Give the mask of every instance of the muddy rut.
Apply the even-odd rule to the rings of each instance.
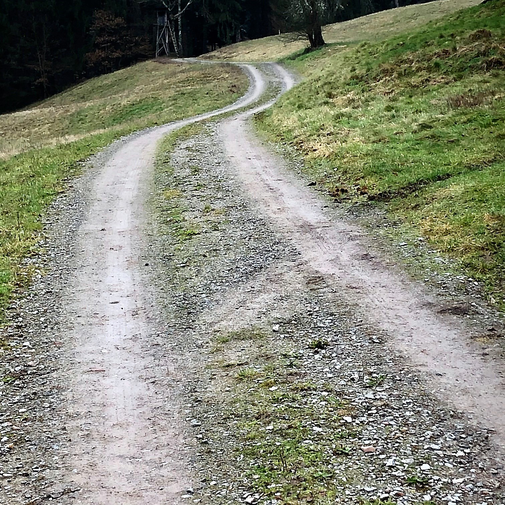
[[[243,99],[226,109],[136,134],[114,145],[100,157],[100,164],[82,184],[86,202],[73,237],[72,255],[61,260],[66,262],[59,302],[57,339],[64,347],[49,379],[61,385],[59,412],[64,416],[64,453],[56,458],[60,463],[47,466],[48,492],[40,491],[40,485],[4,470],[3,503],[42,503],[49,499],[62,503],[103,504],[170,504],[191,502],[195,485],[194,450],[185,442],[192,425],[185,418],[185,382],[189,381],[183,360],[177,353],[156,354],[160,340],[170,338],[156,299],[161,295],[149,282],[153,259],[146,251],[149,245],[148,227],[156,145],[163,136],[181,127],[240,109],[246,110],[220,122],[212,141],[222,146],[222,154],[242,187],[243,197],[251,207],[298,256],[296,276],[285,265],[261,274],[261,291],[252,297],[233,288],[216,298],[212,317],[224,320],[242,304],[267,305],[291,274],[290,289],[306,274],[330,287],[362,318],[388,336],[384,345],[401,354],[424,376],[433,393],[445,404],[465,413],[466,421],[489,431],[498,461],[505,450],[505,389],[502,363],[484,359],[471,338],[474,331],[462,317],[439,315],[435,296],[418,284],[411,282],[399,269],[376,251],[364,230],[340,216],[281,160],[256,139],[249,118],[274,103],[265,98],[268,90],[282,93],[295,85],[292,77],[278,65],[262,65],[261,69],[246,65],[242,66],[251,78],[251,89]],[[236,498],[215,503],[242,502]],[[257,503],[252,499],[246,496],[245,503]]]

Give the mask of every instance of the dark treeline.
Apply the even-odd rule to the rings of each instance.
[[[14,109],[59,91],[73,83],[102,72],[115,70],[147,56],[150,50],[147,36],[149,26],[143,17],[140,4],[133,0],[0,0],[0,111]],[[100,52],[106,60],[98,63]]]
[[[113,71],[154,55],[156,40],[155,25],[159,12],[167,12],[171,27],[170,50],[186,56],[198,55],[218,47],[249,38],[256,38],[289,30],[285,13],[291,0],[16,0],[0,0],[0,112],[13,110],[62,90],[72,84],[87,78]],[[341,21],[387,8],[419,2],[415,0],[345,0],[332,21]]]

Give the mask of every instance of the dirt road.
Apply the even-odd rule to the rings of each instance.
[[[384,484],[384,497],[405,496],[403,504],[436,497],[444,502],[501,503],[500,459],[505,447],[505,394],[501,364],[482,358],[480,348],[470,341],[475,331],[462,317],[439,315],[437,300],[378,254],[365,233],[356,225],[348,222],[254,138],[248,118],[272,102],[232,117],[182,146],[174,165],[185,178],[164,181],[184,195],[188,217],[203,226],[197,210],[207,208],[201,201],[217,201],[227,215],[204,211],[216,219],[213,228],[189,244],[160,243],[151,222],[149,202],[154,191],[153,168],[157,142],[168,133],[189,124],[253,105],[272,89],[287,90],[294,84],[289,74],[276,65],[264,65],[261,70],[244,65],[251,78],[251,90],[239,103],[220,111],[133,135],[105,151],[54,212],[54,242],[66,251],[53,254],[52,273],[41,281],[18,309],[19,323],[11,332],[33,336],[32,340],[19,336],[20,351],[7,365],[13,369],[17,359],[21,368],[49,361],[41,388],[37,374],[26,373],[18,390],[3,386],[3,442],[14,446],[3,451],[3,480],[0,492],[1,503],[42,503],[50,499],[59,503],[110,504],[242,503],[258,503],[266,497],[252,493],[232,463],[233,437],[222,439],[222,456],[199,452],[198,441],[222,429],[220,406],[228,378],[207,374],[214,333],[258,326],[272,328],[274,333],[298,312],[305,316],[288,331],[302,335],[304,326],[320,318],[314,311],[324,307],[341,307],[341,319],[342,335],[352,333],[349,321],[358,319],[381,335],[381,351],[362,346],[347,358],[355,369],[367,360],[386,363],[400,375],[399,362],[413,363],[422,380],[383,394],[403,402],[403,394],[428,396],[431,409],[458,411],[458,434],[476,425],[456,472],[428,491],[394,495],[395,480]],[[417,419],[422,430],[444,433],[452,426],[445,413]],[[430,456],[430,465],[446,472],[455,467],[448,453]],[[206,391],[214,404],[210,411],[202,409],[197,392]],[[322,371],[307,360],[305,371],[316,381]],[[357,487],[343,503],[358,503]],[[326,342],[326,336],[317,337],[311,329],[312,341]],[[449,442],[452,456],[458,453],[456,442]],[[328,372],[332,381],[345,379]],[[13,405],[21,417],[10,416]],[[223,495],[221,483],[229,483]],[[398,356],[391,363],[387,354]]]
[[[327,202],[320,198],[277,157],[273,155],[257,141],[248,121],[254,110],[222,123],[221,136],[228,156],[232,159],[247,191],[257,200],[259,207],[282,233],[291,238],[307,264],[320,273],[348,300],[352,301],[363,315],[391,336],[391,343],[432,376],[441,397],[474,417],[477,422],[495,431],[495,440],[505,451],[505,368],[503,364],[491,363],[482,357],[482,347],[472,342],[475,329],[470,329],[462,318],[442,317],[439,312],[440,302],[419,286],[409,281],[407,276],[390,265],[375,252],[370,239],[361,229],[330,210],[326,211]]]

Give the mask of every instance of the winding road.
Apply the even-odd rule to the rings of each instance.
[[[93,182],[87,215],[79,230],[73,278],[69,282],[65,297],[67,301],[63,319],[70,322],[67,332],[70,340],[75,343],[72,379],[68,400],[73,415],[69,430],[81,434],[86,425],[93,427],[84,438],[77,436],[69,456],[74,472],[73,481],[84,490],[80,496],[81,503],[102,503],[122,505],[137,503],[158,503],[161,488],[168,503],[175,503],[182,490],[191,487],[186,473],[176,420],[164,400],[159,397],[146,379],[157,364],[152,362],[142,349],[157,332],[149,317],[149,290],[143,278],[141,253],[143,246],[148,198],[157,143],[167,134],[188,125],[247,107],[261,99],[268,86],[261,71],[251,65],[242,65],[252,81],[249,92],[235,104],[216,111],[153,129],[134,136],[115,151]],[[286,90],[293,82],[278,65],[270,65],[274,71],[284,77]]]
[[[191,455],[184,443],[181,398],[176,386],[172,392],[160,388],[155,379],[161,374],[177,374],[176,364],[159,360],[148,350],[158,337],[156,302],[145,273],[145,249],[149,196],[152,189],[154,159],[158,141],[171,132],[190,124],[236,112],[219,123],[219,138],[243,185],[257,209],[285,239],[291,242],[308,268],[317,272],[371,322],[389,335],[388,345],[401,351],[425,373],[437,395],[456,409],[467,412],[472,422],[491,429],[496,446],[505,449],[505,396],[503,369],[482,357],[470,338],[470,330],[462,318],[440,315],[432,308],[437,304],[431,295],[373,252],[373,245],[362,229],[339,218],[326,202],[293,173],[284,162],[257,141],[249,121],[252,115],[272,105],[275,100],[261,102],[267,90],[276,85],[279,94],[294,86],[293,77],[277,64],[265,64],[257,68],[250,65],[241,65],[252,81],[249,92],[235,104],[220,110],[132,135],[106,152],[106,161],[92,182],[87,199],[90,203],[78,232],[72,271],[63,296],[65,306],[62,316],[64,336],[73,345],[66,373],[68,379],[65,403],[70,416],[67,428],[69,442],[65,462],[68,474],[55,474],[54,478],[80,490],[71,503],[121,505],[179,503],[183,492],[193,486],[190,464]]]

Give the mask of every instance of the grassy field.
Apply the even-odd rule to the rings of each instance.
[[[219,108],[236,100],[248,88],[248,79],[238,68],[227,65],[204,65],[164,64],[150,61],[85,82],[30,108],[0,117],[0,322],[14,291],[30,281],[31,269],[22,261],[38,250],[41,226],[40,217],[58,193],[64,190],[65,180],[79,172],[80,162],[121,136],[143,128],[168,122]]]
[[[299,53],[285,61],[307,79],[258,120],[259,127],[276,140],[289,144],[305,156],[307,174],[338,200],[380,202],[397,218],[427,238],[434,247],[459,261],[471,276],[483,282],[498,305],[505,306],[505,106],[505,0],[493,0],[485,4],[451,14],[416,30],[379,42],[364,42],[344,49],[331,46],[310,54]]]
[[[377,13],[345,22],[329,25],[324,28],[324,38],[327,43],[343,45],[366,41],[379,41],[400,33],[405,33],[440,17],[477,4],[482,0],[439,0],[423,4],[409,6]],[[255,40],[247,41],[222,48],[209,54],[203,55],[203,58],[231,61],[272,61],[292,55],[296,51],[302,50],[307,46],[307,42],[289,34],[283,34]]]

